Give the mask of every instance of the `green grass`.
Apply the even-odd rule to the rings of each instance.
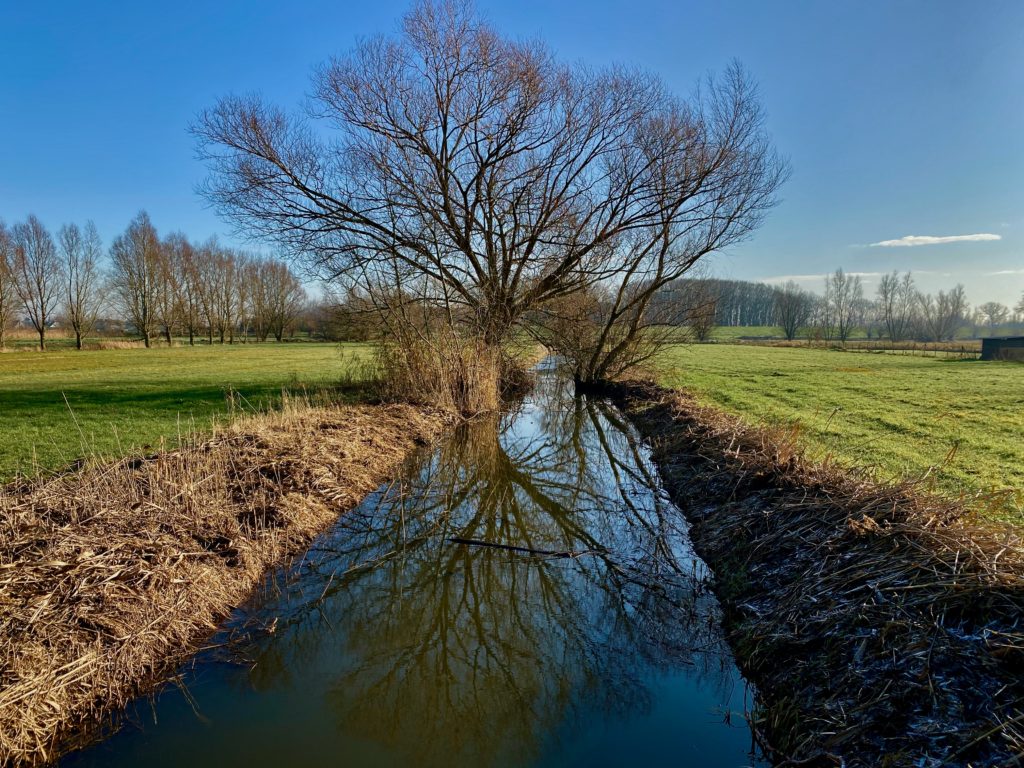
[[[176,441],[178,435],[210,429],[215,420],[224,420],[233,411],[258,409],[274,405],[283,390],[331,388],[369,354],[370,346],[303,343],[188,347],[142,350],[19,352],[0,354],[0,483],[18,473],[33,474],[40,470],[60,469],[82,456],[115,456]]]
[[[812,455],[820,458],[829,455],[847,464],[873,467],[885,478],[917,476],[936,465],[938,489],[948,493],[1009,488],[1015,490],[1017,507],[1024,505],[1024,364],[950,360],[892,354],[853,353],[827,350],[726,345],[675,346],[666,352],[660,376],[663,385],[690,390],[703,401],[720,407],[753,423],[800,423],[802,439]],[[955,446],[955,454],[947,464],[942,463]]]
[[[710,333],[709,340],[722,342],[727,341],[733,341],[743,338],[764,338],[768,337],[778,339],[784,338],[784,334],[781,328],[773,326],[715,326]]]

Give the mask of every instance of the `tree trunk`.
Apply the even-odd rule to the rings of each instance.
[[[76,350],[82,350],[82,335],[80,330],[76,329]]]
[[[39,334],[39,343],[40,351],[45,351],[46,348],[45,343],[45,327],[41,327],[38,332]]]

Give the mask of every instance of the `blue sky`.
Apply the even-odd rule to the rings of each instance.
[[[878,272],[913,269],[929,291],[963,281],[972,300],[1016,303],[1024,289],[1024,2],[857,1],[704,3],[595,0],[482,2],[478,5],[497,26],[515,37],[541,36],[563,57],[595,64],[626,61],[655,71],[679,92],[688,92],[699,77],[739,58],[759,82],[771,133],[794,170],[779,206],[752,240],[713,258],[714,273],[740,279],[780,279],[793,276],[818,289],[822,273],[840,266],[863,275],[870,292]],[[143,207],[162,231],[181,229],[197,239],[230,231],[193,191],[204,175],[185,127],[197,112],[225,93],[257,91],[284,105],[296,105],[308,90],[310,70],[318,63],[349,48],[358,37],[394,29],[407,2],[228,2],[212,3],[22,2],[0,0],[0,216],[9,222],[35,212],[49,226],[93,218],[108,241]],[[909,246],[870,245],[914,236],[943,238],[969,235],[993,237]]]

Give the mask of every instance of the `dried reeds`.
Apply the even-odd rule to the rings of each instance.
[[[731,641],[743,670],[759,689],[761,703],[753,724],[766,749],[793,765],[892,766],[1008,766],[1021,764],[1024,744],[1024,550],[1020,528],[987,521],[972,511],[974,499],[950,500],[932,492],[924,479],[896,485],[879,484],[866,473],[805,459],[792,431],[755,428],[679,394],[643,384],[622,389],[629,413],[653,445],[656,460],[670,490],[690,519],[695,548],[714,570]]]
[[[500,407],[504,375],[511,362],[500,345],[489,345],[476,338],[464,338],[452,333],[410,337],[383,343],[378,348],[378,379],[384,399],[424,404],[468,416],[497,411]]]
[[[15,765],[43,764],[95,729],[133,697],[164,680],[233,607],[243,601],[269,567],[304,548],[314,536],[391,474],[412,446],[434,438],[445,420],[440,414],[405,405],[320,408],[290,402],[283,411],[245,419],[215,437],[169,453],[85,468],[55,478],[0,488],[0,763]]]

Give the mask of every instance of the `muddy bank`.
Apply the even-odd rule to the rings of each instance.
[[[37,765],[91,735],[129,699],[163,681],[214,630],[219,620],[249,594],[269,568],[303,549],[313,537],[392,474],[412,447],[434,440],[446,423],[442,414],[399,405],[331,408],[291,407],[285,411],[243,421],[210,440],[178,451],[81,470],[28,486],[0,488],[0,764]]]
[[[1024,559],[1020,530],[977,520],[962,503],[936,496],[913,484],[881,486],[860,473],[805,460],[796,444],[796,431],[755,429],[679,394],[648,385],[631,385],[614,392],[647,440],[670,492],[689,518],[695,550],[715,571],[716,590],[725,610],[728,637],[744,673],[758,688],[762,698],[755,719],[760,740],[783,764],[826,766],[1008,766],[1021,764],[1024,751]]]

